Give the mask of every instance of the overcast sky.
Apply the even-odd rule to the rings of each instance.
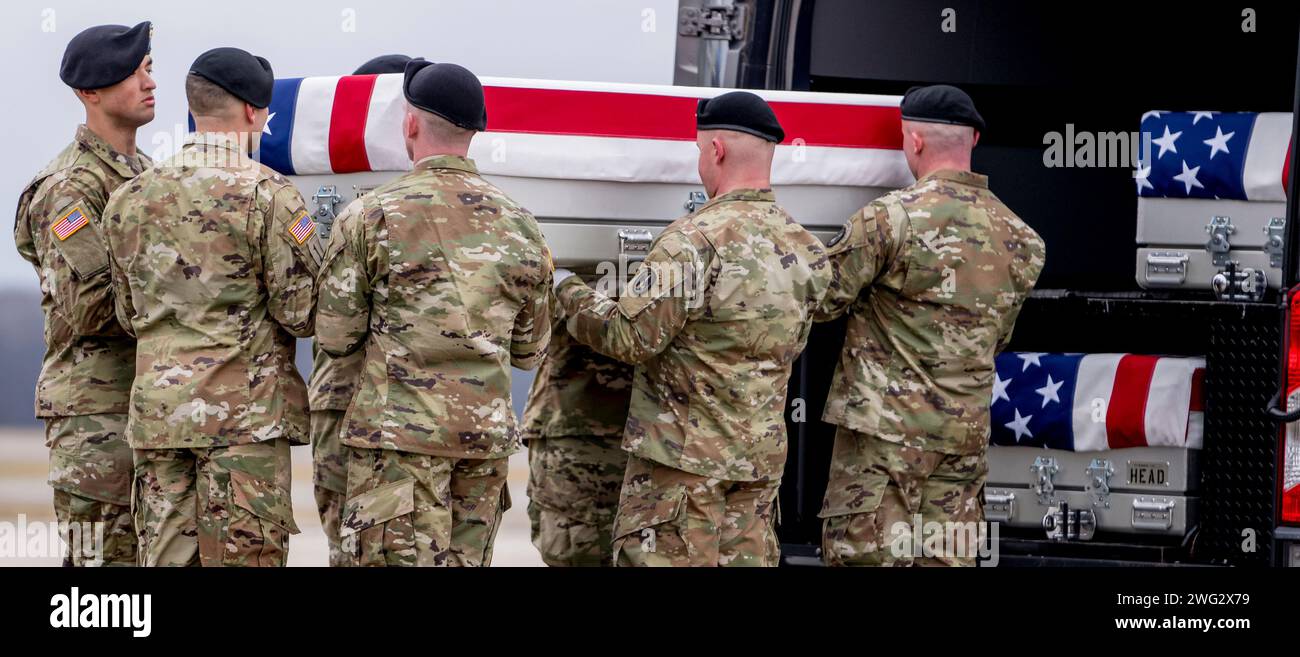
[[[133,25],[145,19],[154,22],[154,76],[158,84],[156,121],[141,130],[137,142],[144,151],[153,155],[156,135],[172,135],[186,119],[183,80],[190,64],[202,51],[219,46],[236,46],[270,59],[277,77],[346,74],[372,56],[394,52],[463,64],[480,75],[671,84],[677,3],[673,0],[354,0],[327,2],[300,0],[224,0],[192,3],[175,0],[103,0],[29,1],[6,2],[0,10],[0,31],[7,55],[8,99],[3,106],[6,154],[0,161],[0,203],[6,228],[0,232],[0,288],[38,285],[33,269],[18,256],[13,245],[12,222],[18,196],[26,182],[71,140],[84,112],[70,90],[58,78],[59,61],[69,39],[87,26],[110,23]]]

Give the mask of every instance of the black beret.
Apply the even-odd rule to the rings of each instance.
[[[74,36],[66,47],[61,63],[60,76],[64,83],[75,89],[90,90],[111,86],[129,77],[134,73],[150,50],[152,28],[150,22],[146,21],[129,28],[121,25],[104,25],[91,27]]]
[[[950,85],[914,86],[904,96],[900,106],[902,118],[909,121],[931,122],[970,126],[982,132],[985,128],[984,120],[976,109],[972,100],[964,91]]]
[[[274,83],[274,76],[271,65],[266,59],[234,47],[222,47],[207,51],[200,55],[190,67],[189,73],[200,76],[215,84],[238,98],[257,108],[265,108],[270,104]]]
[[[412,59],[408,56],[399,54],[391,54],[378,56],[366,62],[354,71],[353,75],[385,74],[398,73],[403,73],[406,65]]]
[[[700,99],[697,105],[696,122],[697,130],[727,130],[743,132],[777,143],[784,141],[785,133],[770,106],[760,97],[753,93],[742,91],[732,91],[710,99]]]
[[[486,129],[487,119],[483,89],[477,77],[466,68],[450,63],[433,63],[417,57],[406,64],[404,74],[403,89],[405,97],[412,106],[435,114],[462,128],[478,131]]]

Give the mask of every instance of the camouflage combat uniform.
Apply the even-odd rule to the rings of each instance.
[[[15,225],[15,240],[19,253],[36,268],[41,283],[46,350],[36,393],[36,415],[46,421],[46,445],[51,448],[49,482],[54,489],[55,516],[60,523],[103,523],[104,565],[135,565],[136,539],[130,509],[132,455],[124,433],[135,354],[135,341],[122,330],[114,317],[108,252],[102,237],[102,212],[111,192],[151,164],[143,153],[131,158],[116,151],[82,124],[74,140],[26,187],[19,201]],[[96,555],[70,549],[64,560],[71,566],[97,563]]]
[[[519,434],[510,400],[510,366],[531,370],[544,355],[550,333],[548,293],[551,279],[550,257],[535,219],[480,176],[467,158],[446,155],[423,158],[410,172],[352,202],[335,221],[321,274],[317,337],[320,347],[333,356],[364,353],[360,379],[343,421],[342,442],[347,449],[347,500],[344,505],[341,549],[354,565],[488,565],[501,515],[509,505],[506,457],[518,449]]]
[[[618,565],[777,565],[780,549],[774,532],[776,497],[786,458],[785,398],[792,363],[805,346],[814,313],[830,277],[822,244],[779,207],[771,190],[741,189],[719,196],[666,228],[656,240],[639,271],[616,303],[570,277],[556,293],[568,316],[568,331],[579,341],[606,355],[637,365],[622,447],[631,453],[615,521],[614,552]]]
[[[317,346],[314,351],[314,359],[309,388],[311,442],[313,459],[313,490],[329,550],[329,565],[334,567],[347,565],[348,561],[340,549],[340,534],[347,479],[346,450],[339,440],[344,414],[356,390],[363,354],[359,352],[342,357],[332,357]]]
[[[973,555],[947,554],[913,560],[911,549],[897,556],[888,546],[895,523],[905,522],[909,535],[916,514],[925,522],[980,522],[983,516],[981,493],[987,469],[985,454],[989,433],[989,410],[995,353],[1009,340],[1014,322],[1044,263],[1045,247],[1041,239],[988,189],[986,176],[946,169],[928,175],[910,187],[885,195],[851,217],[827,251],[835,275],[817,320],[830,320],[849,312],[845,343],[822,420],[838,426],[828,486],[823,506],[823,557],[828,564],[974,565]]]
[[[298,532],[291,513],[289,446],[308,442],[307,389],[294,364],[295,338],[312,335],[314,315],[314,282],[323,250],[301,196],[287,179],[246,157],[234,140],[223,134],[201,133],[189,137],[178,154],[141,174],[113,195],[105,212],[106,237],[112,254],[117,317],[139,340],[127,433],[135,454],[134,510],[144,565],[283,565],[287,559],[288,535]]]
[[[529,453],[528,512],[533,543],[549,566],[612,566],[612,526],[629,455],[620,446],[631,394],[632,366],[604,356],[575,341],[564,326],[565,317],[556,304],[549,352],[537,371],[524,412],[523,422]]]

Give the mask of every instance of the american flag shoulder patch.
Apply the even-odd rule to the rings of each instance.
[[[89,219],[79,206],[73,206],[70,210],[63,215],[52,225],[51,229],[54,235],[62,242],[82,228],[89,224]]]
[[[294,238],[297,244],[301,245],[311,236],[316,227],[309,213],[305,210],[301,210],[295,217],[294,222],[290,225],[289,230],[290,235]]]

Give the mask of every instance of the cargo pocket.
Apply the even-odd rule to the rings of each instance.
[[[500,529],[505,512],[512,507],[512,499],[509,492],[509,486],[503,482],[501,494],[496,512],[486,545],[484,547],[482,558],[480,562],[482,566],[490,566],[496,537]]]
[[[822,547],[824,559],[828,565],[874,564],[883,562],[888,550],[887,535],[883,517],[878,513],[891,479],[884,474],[869,474],[856,477],[829,480],[822,508],[818,515],[823,521]]]
[[[652,490],[646,493],[625,495],[615,519],[613,534],[613,560],[617,565],[689,566],[689,557],[681,531],[681,523],[685,510],[687,499],[684,485],[669,488]]]
[[[137,548],[136,559],[136,565],[140,567],[147,567],[148,548],[148,535],[146,531],[146,517],[142,494],[140,476],[139,471],[133,471],[130,494],[130,511]]]
[[[284,566],[287,556],[288,536],[301,532],[293,519],[289,492],[274,484],[240,471],[230,471],[230,498],[232,503],[223,560],[226,565],[257,566]]]
[[[780,499],[779,491],[773,496],[772,505],[772,521],[765,531],[765,539],[767,551],[766,555],[767,559],[766,565],[774,566],[779,565],[781,551],[780,540],[777,531],[781,526],[782,521]]]
[[[349,498],[345,503],[340,531],[341,549],[352,556],[353,565],[399,565],[409,561],[411,566],[415,564],[414,491],[416,479],[409,478],[389,483]]]

